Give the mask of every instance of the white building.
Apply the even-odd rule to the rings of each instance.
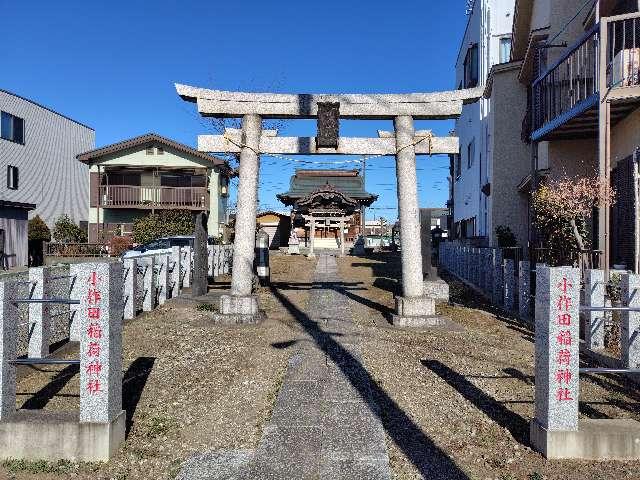
[[[489,99],[482,98],[477,102],[464,106],[462,114],[456,122],[455,133],[460,139],[460,154],[452,156],[451,204],[453,221],[453,237],[463,238],[480,237],[489,238],[492,232],[490,184],[492,164],[490,108]],[[515,0],[476,0],[470,10],[468,21],[456,62],[456,87],[460,89],[485,86],[491,67],[495,64],[508,62],[510,58],[512,25]]]

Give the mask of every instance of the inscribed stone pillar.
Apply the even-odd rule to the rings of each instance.
[[[518,303],[519,317],[523,320],[528,320],[530,316],[531,289],[530,288],[530,261],[519,261],[519,269],[518,276],[519,274],[518,289]]]
[[[398,191],[400,227],[402,246],[401,253],[403,297],[396,297],[396,314],[393,318],[393,324],[401,326],[428,326],[442,322],[435,318],[435,299],[424,296],[422,255],[417,187],[416,161],[414,139],[415,130],[412,116],[399,116],[394,119],[394,124],[396,139],[396,168]]]
[[[117,261],[109,263],[88,263],[78,264],[78,281],[83,291],[78,311],[81,321],[80,360],[80,422],[101,423],[109,423],[122,413],[122,328],[123,306],[123,265]]]
[[[158,305],[164,305],[169,297],[170,299],[170,260],[171,258],[169,254],[161,254],[156,256],[157,262],[157,286]]]
[[[515,261],[512,259],[505,259],[504,278],[504,308],[509,312],[513,312],[515,309],[516,292]]]
[[[0,282],[0,421],[6,419],[16,411],[16,366],[9,364],[9,361],[16,359],[17,351],[17,326],[19,313],[17,305],[14,303],[20,292],[18,285],[14,282]]]
[[[179,296],[181,292],[181,286],[180,288],[182,272],[181,256],[180,247],[175,246],[172,247],[171,260],[171,297],[173,298]]]
[[[123,260],[124,291],[124,319],[127,320],[135,318],[137,311],[138,285],[137,260],[136,258],[127,258]]]
[[[190,288],[191,284],[192,268],[192,246],[185,246],[181,248],[181,257],[182,273],[181,284],[183,288]]]
[[[344,256],[345,254],[345,245],[344,228],[345,226],[344,217],[340,217],[340,226],[339,224],[340,231],[340,256]]]
[[[308,257],[314,257],[315,255],[314,251],[315,233],[315,219],[312,215],[310,218],[310,240]]]
[[[237,201],[232,277],[230,295],[222,295],[220,302],[220,309],[221,315],[214,315],[215,319],[220,322],[243,323],[252,323],[259,320],[257,296],[252,295],[254,255],[256,233],[257,187],[260,160],[259,153],[262,125],[261,116],[253,114],[248,114],[243,116],[242,125],[242,146],[240,155],[239,178]]]
[[[492,300],[495,305],[503,306],[504,298],[504,289],[503,266],[503,256],[501,248],[497,248],[492,250],[493,285]]]
[[[146,312],[151,311],[155,308],[157,291],[156,267],[155,256],[148,256],[139,258],[143,272],[143,299],[142,310]]]
[[[51,305],[46,303],[31,303],[28,308],[29,312],[29,331],[28,356],[32,358],[39,358],[46,357],[49,353],[51,325]],[[33,282],[31,285],[31,298],[52,298],[51,271],[50,267],[31,267],[29,270],[29,281]]]
[[[637,338],[640,334],[640,312],[623,311],[621,317],[621,357],[622,363],[625,368],[636,369],[640,368],[640,340]],[[640,275],[626,273],[621,275],[621,296],[623,305],[633,308],[640,308]]]
[[[535,322],[535,421],[538,427],[546,431],[578,431],[579,371],[579,313],[580,291],[580,270],[568,267],[544,267],[537,267],[536,277]]]
[[[192,295],[194,297],[202,296],[206,294],[208,285],[207,278],[208,263],[207,258],[208,251],[207,246],[208,241],[207,236],[207,215],[201,212],[196,216],[194,237],[193,270]]]
[[[606,311],[585,311],[583,315],[585,319],[585,343],[590,350],[599,350],[604,348],[605,326]],[[585,305],[588,307],[603,307],[605,304],[605,292],[604,271],[592,269],[585,272]]]

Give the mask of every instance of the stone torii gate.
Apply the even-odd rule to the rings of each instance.
[[[177,93],[186,101],[197,103],[199,113],[204,116],[223,118],[242,118],[242,129],[227,129],[223,135],[199,135],[198,149],[207,153],[240,153],[239,180],[231,293],[221,298],[219,321],[227,323],[255,323],[259,318],[257,296],[252,295],[253,264],[260,154],[307,155],[395,155],[401,238],[402,285],[403,297],[396,297],[396,315],[392,318],[395,326],[424,326],[436,323],[434,299],[423,295],[423,276],[416,166],[416,154],[459,154],[459,139],[455,137],[434,137],[430,131],[415,131],[413,120],[434,120],[453,119],[460,116],[463,104],[476,101],[482,94],[482,88],[444,92],[399,94],[280,94],[219,91],[176,84]],[[352,119],[393,120],[395,132],[378,132],[378,138],[347,138],[339,136],[339,118]],[[317,118],[319,134],[315,137],[278,137],[275,130],[262,130],[262,119],[306,119]]]

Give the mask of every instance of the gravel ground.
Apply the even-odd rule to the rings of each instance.
[[[286,368],[289,352],[281,347],[294,340],[299,333],[290,326],[295,324],[293,318],[275,299],[267,288],[259,291],[262,306],[270,318],[259,326],[227,327],[203,325],[208,312],[199,310],[197,305],[168,304],[150,313],[141,315],[124,327],[124,408],[132,422],[126,442],[114,459],[107,464],[90,464],[6,461],[0,468],[0,478],[22,478],[143,479],[174,478],[181,462],[196,452],[206,450],[255,448],[270,414]],[[51,410],[70,410],[79,408],[79,376],[75,367],[61,368],[47,366],[18,384],[17,408],[45,408]],[[314,263],[302,257],[286,257],[272,256],[272,278],[275,282],[290,281],[305,283],[311,279]],[[287,290],[282,293],[299,308],[305,308],[308,290]]]
[[[604,462],[548,461],[528,447],[528,425],[533,413],[533,397],[534,349],[532,332],[515,321],[499,317],[482,309],[482,302],[459,284],[452,284],[452,299],[475,308],[441,305],[440,312],[465,329],[460,332],[435,330],[425,333],[398,330],[391,327],[385,317],[391,310],[400,269],[398,255],[387,254],[367,259],[349,257],[341,260],[340,271],[344,281],[353,284],[351,294],[360,297],[352,308],[360,324],[367,327],[363,344],[364,364],[378,384],[380,401],[385,417],[389,454],[395,479],[424,478],[521,479],[640,479],[635,462]],[[614,377],[582,376],[580,415],[585,418],[632,418],[640,421],[639,394]]]

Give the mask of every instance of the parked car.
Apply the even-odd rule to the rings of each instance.
[[[168,237],[163,237],[135,247],[132,249],[125,251],[121,256],[121,258],[130,258],[143,255],[154,254],[171,253],[172,247],[176,246],[180,247],[189,246],[193,247],[195,238],[192,236],[172,236]],[[217,243],[217,239],[213,237],[208,237],[208,245],[213,245]]]

